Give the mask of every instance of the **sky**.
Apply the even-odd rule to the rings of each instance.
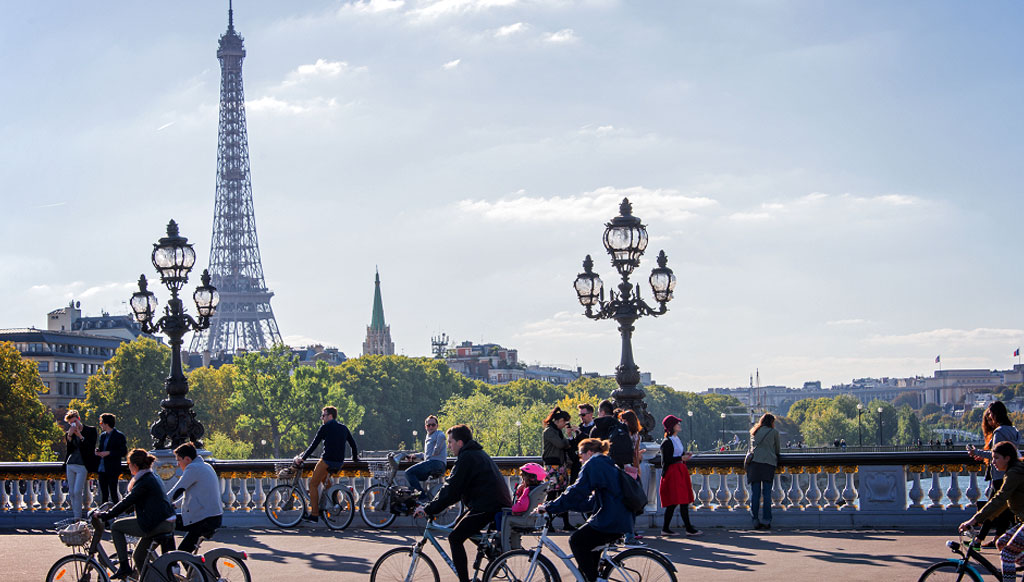
[[[651,301],[646,278],[663,248],[679,281],[667,315],[638,320],[633,343],[636,363],[657,381],[682,390],[745,386],[756,369],[762,385],[839,384],[856,378],[931,375],[936,367],[1008,369],[1024,339],[1021,308],[1022,132],[1024,5],[1017,2],[879,1],[358,0],[237,0],[233,16],[248,53],[243,66],[255,212],[262,262],[278,325],[289,345],[322,343],[358,357],[371,314],[375,268],[380,270],[385,313],[398,354],[428,355],[432,335],[517,348],[521,361],[612,374],[621,350],[615,323],[584,318],[571,284],[589,253],[607,288],[616,281],[600,236],[625,196],[647,226],[652,242],[635,278]],[[196,247],[199,270],[208,264],[214,201],[220,70],[215,51],[227,24],[227,2],[3,2],[0,30],[0,184],[0,328],[46,326],[46,312],[79,300],[85,314],[124,313],[140,272],[155,277],[148,253],[172,218]]]

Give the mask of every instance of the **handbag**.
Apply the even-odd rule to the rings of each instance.
[[[767,431],[761,438],[758,442],[753,444],[744,457],[743,466],[744,471],[747,471],[752,460],[753,454],[756,447],[764,441],[767,436],[771,431]]]

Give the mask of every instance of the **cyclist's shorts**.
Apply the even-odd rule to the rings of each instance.
[[[333,473],[339,472],[342,468],[344,464],[343,462],[339,463],[325,461],[329,471]]]

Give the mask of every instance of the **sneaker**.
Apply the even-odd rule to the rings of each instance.
[[[660,535],[664,537],[670,537],[677,536],[678,534],[672,530],[664,529],[660,531]]]
[[[630,539],[625,539],[623,545],[627,547],[642,547],[646,545],[644,542],[636,538]]]
[[[698,536],[702,535],[703,532],[694,528],[686,528],[685,532],[687,536]]]

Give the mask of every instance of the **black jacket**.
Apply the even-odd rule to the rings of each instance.
[[[669,466],[682,460],[681,456],[673,456],[674,448],[672,442],[669,438],[665,438],[660,447],[662,463],[662,469],[663,473]]]
[[[455,503],[461,500],[466,509],[473,512],[497,512],[512,505],[511,494],[505,479],[496,465],[478,442],[471,440],[460,449],[451,473],[447,478],[435,497],[425,508],[427,515],[436,515]]]
[[[110,475],[120,475],[122,471],[122,460],[127,454],[126,436],[122,433],[114,428],[107,437],[106,451],[111,453],[105,457],[98,457],[97,469],[100,463],[104,468],[104,472]],[[99,450],[103,437],[101,433],[96,443],[96,449]]]
[[[352,462],[358,462],[358,447],[348,427],[336,420],[322,424],[308,448],[302,455],[303,460],[307,459],[319,445],[322,440],[324,444],[324,452],[321,458],[325,463],[333,463],[340,464],[344,462],[346,451],[346,442],[352,447]]]
[[[143,532],[151,531],[164,520],[175,515],[173,507],[167,499],[160,478],[150,471],[138,479],[124,498],[106,513],[107,518],[113,518],[129,510],[134,507],[137,521],[140,528]]]
[[[611,435],[612,431],[616,424],[620,422],[615,416],[606,416],[604,417],[597,417],[594,421],[594,426],[591,430],[587,438],[609,439]]]
[[[99,464],[99,458],[95,456],[95,450],[97,442],[97,431],[96,427],[85,425],[82,428],[82,440],[77,442],[73,439],[66,439],[67,449],[67,455],[63,463],[65,467],[76,447],[80,452],[86,469],[90,472],[95,472]]]

